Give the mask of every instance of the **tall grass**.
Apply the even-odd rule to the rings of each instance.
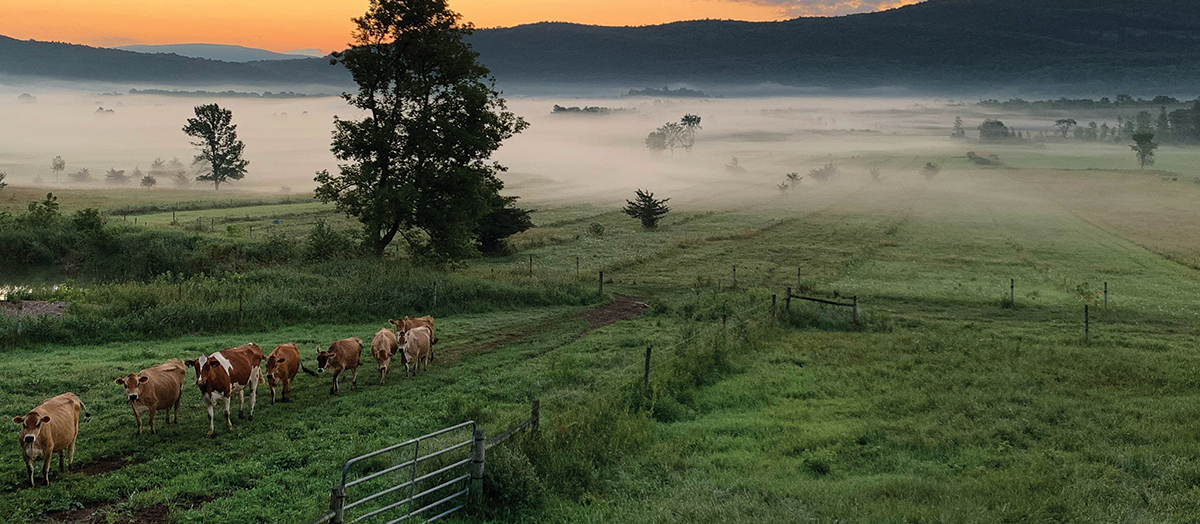
[[[66,285],[28,290],[13,298],[66,301],[71,305],[63,318],[46,316],[30,319],[0,319],[0,345],[9,347],[44,342],[90,344],[126,340],[146,340],[192,333],[214,333],[256,330],[303,322],[342,323],[370,321],[420,314],[448,315],[511,309],[522,307],[589,304],[600,300],[598,292],[570,283],[523,284],[491,281],[421,268],[401,260],[362,259],[292,264],[258,269],[237,275],[223,276],[163,274],[143,282],[126,282],[86,286]]]

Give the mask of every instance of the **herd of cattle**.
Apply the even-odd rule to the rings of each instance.
[[[165,410],[170,424],[173,407],[176,425],[187,367],[196,369],[196,382],[206,406],[210,422],[208,436],[214,436],[214,405],[223,400],[227,430],[231,430],[230,402],[235,393],[239,399],[239,418],[244,410],[246,389],[251,394],[249,419],[253,419],[257,388],[264,378],[260,365],[265,361],[265,376],[274,404],[276,386],[281,387],[281,402],[290,401],[292,382],[301,369],[312,376],[317,374],[301,365],[298,347],[293,343],[280,344],[264,359],[261,348],[252,342],[186,361],[175,359],[116,379],[115,383],[123,387],[137,422],[137,434],[142,434],[142,413],[148,413],[149,432],[156,433],[154,422],[157,410]],[[28,472],[31,486],[35,484],[33,461],[43,455],[42,474],[48,486],[52,454],[59,453],[60,470],[64,469],[64,453],[68,467],[72,464],[81,411],[90,416],[77,396],[69,391],[46,400],[23,416],[14,417],[13,422],[21,426],[18,441]],[[380,383],[384,383],[392,358],[399,354],[408,376],[427,368],[435,341],[432,316],[389,321],[396,329],[382,328],[374,336],[369,350],[379,365]],[[329,371],[332,375],[331,395],[339,392],[339,375],[350,371],[355,388],[363,343],[361,339],[353,337],[334,342],[326,351],[317,350],[317,372]]]

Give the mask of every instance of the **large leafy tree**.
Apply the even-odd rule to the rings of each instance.
[[[1153,141],[1155,135],[1150,132],[1142,132],[1133,134],[1132,138],[1135,142],[1131,147],[1135,153],[1142,169],[1149,165],[1153,165],[1155,160],[1154,157],[1154,151],[1158,148],[1158,144]]]
[[[493,211],[502,182],[496,176],[505,168],[488,159],[504,140],[526,128],[528,123],[508,111],[488,69],[477,62],[478,55],[462,40],[473,28],[460,22],[460,15],[449,10],[445,0],[371,0],[366,14],[353,20],[356,26],[352,48],[334,55],[332,63],[344,64],[359,87],[358,92],[343,94],[348,103],[366,114],[359,120],[336,119],[331,150],[341,162],[338,173],[318,172],[316,197],[361,220],[369,247],[378,255],[400,234],[415,256],[440,263],[476,255],[476,230],[480,219]]]
[[[196,117],[188,119],[183,131],[198,140],[191,143],[201,151],[195,158],[195,163],[201,167],[201,173],[195,180],[213,182],[217,191],[223,182],[243,179],[249,162],[243,159],[244,143],[237,138],[236,124],[232,124],[232,112],[214,103],[194,107]]]

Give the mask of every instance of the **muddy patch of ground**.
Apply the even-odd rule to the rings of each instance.
[[[169,522],[169,515],[172,508],[176,508],[184,511],[198,509],[205,504],[219,497],[217,496],[204,496],[176,501],[166,504],[161,503],[138,508],[129,508],[121,503],[107,503],[90,506],[74,510],[50,513],[43,522],[59,524],[107,524],[111,523],[126,524],[165,524]]]
[[[10,302],[8,301],[0,302],[3,315],[7,317],[32,317],[46,315],[50,315],[60,317],[64,315],[68,305],[68,303],[60,301],[49,302],[45,301],[26,300]]]
[[[589,326],[588,331],[595,330],[619,321],[632,319],[649,311],[650,306],[643,302],[637,301],[628,296],[616,294],[612,303],[583,312],[583,316]]]

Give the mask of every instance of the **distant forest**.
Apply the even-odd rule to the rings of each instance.
[[[642,27],[607,27],[560,23],[541,23],[508,28],[476,30],[467,40],[500,81],[589,86],[689,84],[744,85],[777,84],[785,86],[840,88],[900,87],[945,93],[1018,88],[1038,92],[1168,92],[1189,96],[1200,84],[1200,12],[1194,0],[932,0],[888,11],[830,18],[801,18],[782,22],[694,21]],[[0,75],[182,86],[235,85],[342,86],[352,84],[347,72],[320,58],[233,64],[164,54],[143,54],[67,44],[23,41],[0,37]]]

